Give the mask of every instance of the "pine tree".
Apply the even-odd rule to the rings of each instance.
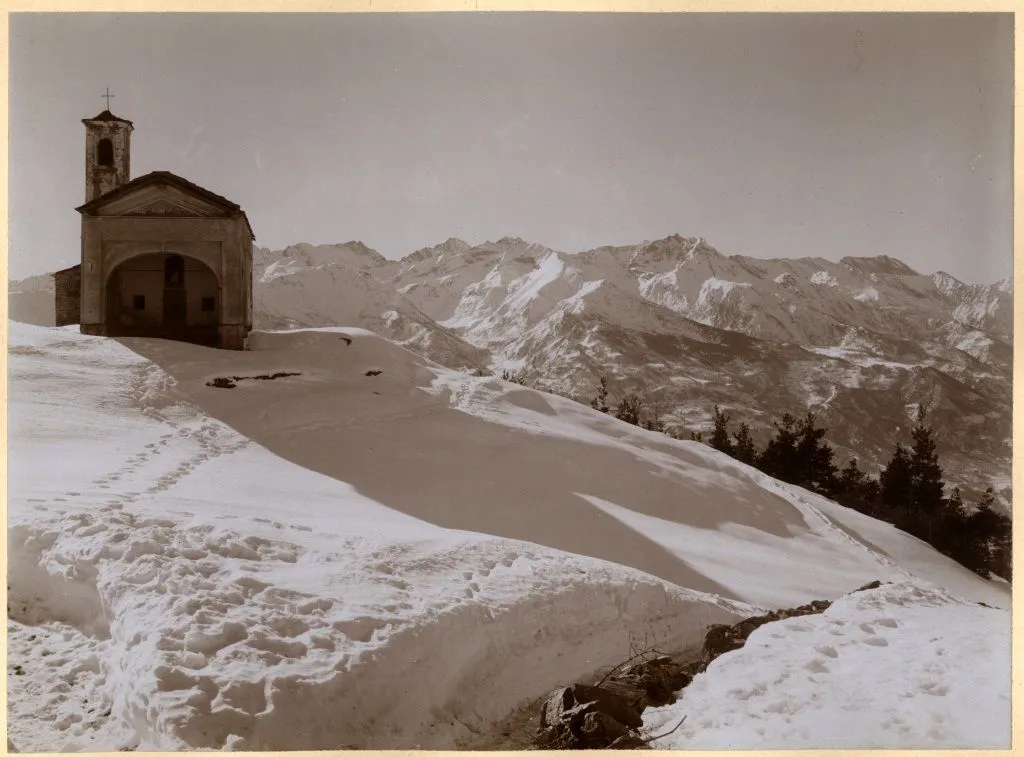
[[[859,468],[857,458],[853,456],[842,470],[839,477],[840,485],[843,491],[857,491],[862,487],[867,479],[867,474]]]
[[[591,407],[604,413],[608,413],[610,409],[607,403],[608,390],[606,377],[601,376],[596,396],[591,401],[590,405]]]
[[[842,504],[872,516],[877,510],[878,482],[860,469],[856,458],[851,458],[839,475],[836,488],[836,499]]]
[[[827,494],[833,493],[838,488],[837,469],[833,461],[835,453],[825,440],[826,429],[816,427],[816,416],[809,411],[798,427],[799,438],[795,447],[798,484],[816,491]]]
[[[925,537],[931,542],[936,523],[942,512],[944,501],[943,496],[944,484],[931,428],[925,425],[925,414],[923,409],[919,409],[916,424],[912,431],[913,445],[909,464],[912,482],[912,491],[910,503],[915,518],[920,520]]]
[[[959,487],[954,487],[954,488],[947,503],[947,507],[950,511],[962,513],[965,512],[965,506],[962,500],[962,496]]]
[[[637,394],[631,394],[622,399],[616,408],[615,417],[633,425],[639,425],[641,410],[642,412],[642,400]]]
[[[958,561],[967,567],[972,567],[972,558],[971,553],[975,541],[970,534],[968,514],[958,487],[954,487],[949,498],[944,501],[942,510],[933,540],[933,545],[944,554]]]
[[[1012,520],[1004,513],[996,512],[995,523],[996,527],[993,536],[991,554],[991,571],[1008,582],[1012,580]]]
[[[713,410],[713,420],[714,428],[709,443],[712,448],[733,456],[734,451],[732,443],[730,439],[728,430],[729,414],[721,410],[717,403]]]
[[[910,463],[910,457],[905,447],[898,442],[895,447],[894,455],[879,477],[880,491],[880,504],[883,510],[883,517],[890,522],[896,522],[897,514],[907,511],[912,500],[913,492],[913,481]]]
[[[517,373],[506,370],[505,369],[502,374],[502,380],[524,386],[528,386],[524,374],[521,372]]]
[[[758,458],[759,452],[751,436],[749,426],[745,422],[740,424],[739,430],[734,434],[733,455],[736,459],[747,464],[752,465],[756,464]]]
[[[972,552],[974,564],[970,566],[982,575],[986,575],[991,572],[1007,580],[1011,579],[1011,550],[1012,524],[1009,517],[995,509],[995,496],[992,488],[988,487],[969,519],[969,529],[975,548]]]
[[[641,423],[642,427],[648,430],[657,432],[666,433],[665,423],[659,418],[655,416],[651,417],[647,418]]]
[[[799,467],[796,450],[800,435],[796,418],[787,412],[779,422],[774,423],[777,432],[775,437],[769,441],[758,461],[758,467],[763,471],[774,477],[789,483],[799,483]]]

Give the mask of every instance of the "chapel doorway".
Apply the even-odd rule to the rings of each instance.
[[[164,261],[164,280],[162,318],[163,326],[170,338],[183,339],[187,328],[187,297],[188,293],[185,287],[185,272],[184,259],[179,255],[168,255]]]
[[[197,259],[177,253],[145,253],[129,259],[115,268],[107,279],[106,296],[106,333],[111,336],[140,336],[165,338],[217,346],[219,341],[221,303],[219,282],[213,270]]]

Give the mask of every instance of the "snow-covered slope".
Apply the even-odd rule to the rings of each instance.
[[[1007,608],[1010,596],[895,529],[773,480],[702,446],[639,430],[572,402],[500,381],[451,371],[358,327],[252,334],[250,352],[232,352],[161,340],[92,338],[73,331],[12,324],[10,358],[9,657],[10,733],[21,749],[451,747],[552,687],[623,659],[632,634],[653,633],[662,648],[680,649],[699,640],[704,627],[769,607],[835,598],[874,578],[942,588],[966,600]],[[993,634],[1009,625],[1009,612],[980,608]],[[933,743],[916,732],[897,742],[905,747]],[[990,685],[1009,691],[1007,659],[1004,674]]]
[[[990,682],[1006,678],[1005,663],[1010,654],[1009,627],[993,627],[994,612],[941,591],[910,584],[893,584],[843,597],[822,614],[789,619],[757,628],[741,649],[720,657],[685,690],[677,703],[645,712],[645,724],[655,733],[664,733],[684,718],[682,725],[655,745],[668,749],[776,749],[821,748],[844,749],[897,748],[910,743],[952,749],[1006,749],[1010,743],[1011,702],[1006,689]]]

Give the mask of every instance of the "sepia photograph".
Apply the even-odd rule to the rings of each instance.
[[[463,12],[12,12],[8,14],[7,447],[7,752],[641,749],[1007,749],[1011,748],[1014,15],[1010,13]]]

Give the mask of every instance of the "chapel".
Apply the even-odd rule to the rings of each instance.
[[[85,126],[85,203],[76,209],[81,215],[81,264],[55,274],[56,324],[80,323],[81,333],[96,335],[162,337],[229,349],[243,349],[252,324],[252,255],[254,235],[245,212],[235,203],[168,171],[155,171],[131,180],[129,171],[133,123],[109,111],[109,107],[95,117],[81,120]]]

